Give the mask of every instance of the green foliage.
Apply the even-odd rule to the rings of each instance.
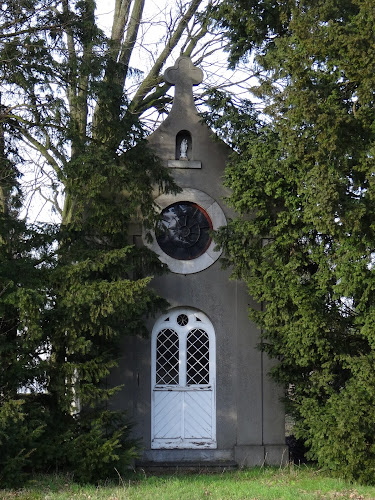
[[[0,164],[0,282],[1,286],[0,301],[0,484],[21,485],[25,478],[25,471],[31,467],[35,452],[45,437],[46,423],[44,413],[39,402],[34,397],[35,391],[43,391],[46,386],[46,360],[42,358],[46,353],[46,338],[42,328],[43,318],[43,310],[47,303],[46,290],[47,268],[51,259],[50,244],[54,237],[54,228],[27,227],[25,223],[17,219],[17,209],[20,204],[20,194],[17,181],[18,172],[9,158],[11,155],[8,141],[4,139],[1,143]]]
[[[247,124],[254,121],[254,117],[245,121],[246,136],[227,170],[226,183],[232,190],[231,203],[241,216],[231,222],[218,238],[225,250],[227,263],[234,265],[234,275],[245,280],[252,295],[265,306],[262,310],[249,312],[263,330],[262,348],[280,362],[273,371],[273,376],[287,387],[287,406],[297,420],[296,433],[310,446],[310,458],[352,480],[375,482],[374,433],[373,429],[375,396],[374,373],[374,306],[375,290],[374,267],[374,169],[375,119],[373,89],[375,83],[373,74],[375,42],[373,28],[375,12],[372,3],[364,1],[309,0],[297,1],[278,2],[274,12],[288,9],[287,23],[280,28],[285,19],[282,15],[266,28],[272,37],[258,43],[257,65],[265,70],[255,93],[266,99],[268,119],[249,130]],[[237,59],[235,31],[242,17],[250,13],[246,3],[236,2],[227,21],[232,26],[233,54]],[[254,43],[254,31],[248,31],[248,48]],[[247,119],[244,114],[232,122],[237,126]],[[259,29],[264,29],[264,20],[270,19],[270,13],[259,21]],[[275,9],[265,1],[263,8]]]
[[[132,459],[137,456],[136,443],[130,440],[128,418],[120,413],[104,410],[96,414],[91,411],[84,412],[77,421],[70,441],[66,443],[66,453],[69,463],[69,467],[73,474],[75,481],[84,483],[97,481],[99,479],[117,478],[118,471],[124,472]]]
[[[311,446],[310,455],[318,457],[320,464],[337,472],[342,476],[350,480],[355,479],[364,483],[374,483],[373,469],[375,461],[375,453],[373,424],[375,416],[374,406],[375,400],[374,353],[372,352],[366,356],[350,356],[348,363],[349,376],[347,381],[339,391],[334,391],[325,401],[319,401],[315,398],[304,398],[301,404],[301,414],[305,430],[302,435],[307,439],[307,444]]]
[[[38,407],[31,394],[20,394],[20,390],[31,392],[37,387],[42,390],[45,385],[45,362],[40,358],[43,354],[45,338],[42,328],[42,311],[46,303],[45,291],[43,282],[46,277],[45,266],[49,260],[48,246],[53,232],[46,228],[42,237],[39,228],[29,228],[16,218],[20,197],[17,181],[17,170],[8,158],[8,144],[3,139],[0,157],[0,281],[1,290],[0,295],[0,484],[20,484],[24,478],[25,468],[30,467],[32,456],[43,435],[46,425],[41,412],[34,410]]]
[[[124,67],[109,56],[109,43],[94,23],[95,1],[64,2],[56,9],[49,8],[49,1],[11,3],[3,23],[4,36],[0,44],[0,62],[1,78],[6,83],[5,104],[0,109],[1,144],[0,209],[0,403],[0,479],[4,485],[23,480],[23,475],[29,471],[63,470],[72,472],[79,481],[93,481],[111,476],[117,468],[121,472],[134,455],[135,444],[130,440],[127,418],[110,409],[109,399],[120,389],[111,385],[110,374],[120,356],[120,344],[124,335],[145,334],[144,319],[167,306],[148,286],[153,275],[165,269],[152,251],[134,246],[130,225],[152,224],[155,218],[153,192],[156,187],[163,191],[177,189],[164,168],[147,148],[142,127],[134,116],[127,112],[128,104],[116,76]],[[16,147],[21,136],[34,147],[55,172],[56,181],[64,184],[65,203],[60,227],[31,227],[19,220],[17,210],[22,203],[18,188],[16,163],[22,164],[21,148]],[[100,110],[89,122],[89,109],[96,100],[102,103]],[[22,117],[12,112],[17,108],[25,110]]]
[[[227,37],[229,38],[229,61],[232,67],[242,59],[246,60],[250,52],[255,49],[261,51],[272,41],[274,33],[282,34],[286,32],[288,28],[288,22],[290,18],[290,8],[291,4],[290,0],[265,0],[261,2],[257,0],[237,0],[233,2],[230,0],[223,0],[220,5],[213,9],[213,14],[219,26],[225,29]]]
[[[95,155],[93,146],[75,160],[77,180],[70,185],[70,194],[75,208],[67,222],[57,230],[46,228],[29,228],[10,210],[12,197],[4,195],[0,249],[0,275],[3,289],[0,299],[0,401],[0,480],[2,484],[21,484],[27,471],[70,470],[79,481],[93,481],[113,476],[116,470],[123,471],[135,454],[135,444],[129,438],[129,426],[126,416],[109,409],[108,402],[117,389],[108,380],[111,369],[117,365],[123,335],[146,334],[143,320],[167,305],[148,286],[152,274],[163,272],[162,264],[150,250],[135,247],[129,235],[129,225],[141,214],[152,222],[154,216],[152,194],[153,184],[174,186],[156,160],[143,144],[143,152],[118,154],[101,146]],[[13,192],[10,185],[3,193]]]
[[[25,471],[31,468],[34,457],[34,453],[46,437],[45,433],[46,427],[46,423],[39,406],[26,400],[31,396],[19,397],[11,400],[5,396],[1,397],[0,415],[0,485],[17,486],[22,485],[26,478]]]
[[[144,248],[136,248],[129,235],[129,224],[136,222],[140,215],[151,223],[154,218],[152,191],[154,185],[174,187],[168,176],[140,139],[142,133],[139,126],[133,122],[126,137],[131,148],[133,131],[140,146],[125,152],[113,150],[111,141],[99,144],[91,144],[77,152],[69,165],[67,191],[73,207],[60,230],[56,264],[49,274],[50,307],[44,311],[45,329],[51,348],[48,389],[51,399],[49,404],[53,439],[52,445],[46,456],[50,465],[52,457],[58,468],[71,471],[79,481],[93,481],[112,476],[116,470],[122,471],[135,454],[135,445],[128,438],[129,432],[126,418],[109,409],[108,401],[120,389],[111,385],[109,377],[120,355],[121,341],[124,335],[147,334],[143,320],[166,306],[166,302],[155,294],[148,286],[152,275],[163,271],[163,266],[153,253]],[[121,147],[126,148],[124,141]]]

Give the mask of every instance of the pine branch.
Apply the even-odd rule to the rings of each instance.
[[[49,24],[49,25],[30,27],[26,29],[21,30],[12,32],[1,32],[0,35],[0,39],[7,39],[15,37],[19,37],[21,35],[26,34],[30,34],[40,32],[49,31],[53,29],[54,31],[57,27],[57,25],[53,24]]]

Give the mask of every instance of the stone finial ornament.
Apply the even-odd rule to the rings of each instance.
[[[203,81],[203,73],[201,69],[194,66],[190,58],[186,56],[180,56],[173,67],[167,68],[164,74],[164,78],[166,82],[174,86],[175,86],[175,94],[172,109],[177,110],[181,113],[185,112],[189,109],[196,111],[192,87],[199,84]]]
[[[193,85],[197,85],[203,81],[203,73],[201,69],[194,66],[190,58],[186,56],[180,56],[172,67],[166,69],[164,76],[165,81],[170,84],[176,86],[176,88],[181,87],[188,89],[192,87]]]

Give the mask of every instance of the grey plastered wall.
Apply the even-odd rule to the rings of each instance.
[[[229,279],[229,272],[221,269],[220,260],[202,271],[186,275],[171,273],[153,280],[152,287],[169,301],[171,307],[181,306],[197,308],[206,314],[214,326],[216,337],[216,374],[217,450],[229,450],[227,457],[236,458],[243,463],[250,465],[263,462],[267,453],[274,458],[269,463],[280,463],[280,457],[284,452],[284,418],[283,409],[279,399],[280,391],[265,374],[271,364],[256,347],[260,340],[258,328],[248,319],[248,308],[250,304],[257,307],[251,300],[243,284]],[[173,107],[168,117],[149,138],[150,145],[166,166],[176,165],[176,135],[183,130],[191,133],[192,143],[189,160],[193,162],[200,162],[201,168],[184,168],[183,162],[170,170],[180,188],[191,188],[203,191],[219,203],[227,218],[234,216],[223,200],[229,193],[223,186],[224,169],[230,150],[225,144],[214,139],[211,130],[202,122],[195,108],[191,85],[177,88]],[[134,435],[142,440],[146,456],[157,457],[146,453],[151,444],[151,365],[150,339],[133,338],[124,341],[120,365],[114,374],[116,382],[125,384],[124,390],[117,395],[114,404],[118,407],[127,409],[135,422]],[[173,458],[173,450],[168,450],[168,456]],[[175,456],[182,456],[180,450]],[[153,323],[148,325],[151,332]]]

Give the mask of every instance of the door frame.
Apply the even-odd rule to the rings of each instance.
[[[217,448],[216,435],[216,341],[214,327],[208,317],[199,310],[189,307],[179,307],[171,309],[159,317],[152,330],[151,345],[151,449],[171,449],[175,448],[186,449]],[[198,327],[208,334],[209,344],[209,384],[186,385],[186,369],[187,337],[189,332]],[[156,364],[157,336],[164,328],[173,330],[178,334],[179,342],[179,384],[163,385],[156,384]],[[155,436],[155,400],[164,395],[168,398],[174,398],[176,405],[180,405],[181,417],[181,423],[180,436],[162,438]],[[186,437],[185,425],[186,407],[184,401],[189,398],[205,398],[211,408],[210,437]],[[186,325],[180,326],[177,322],[177,318],[181,315],[186,315],[189,320]]]

